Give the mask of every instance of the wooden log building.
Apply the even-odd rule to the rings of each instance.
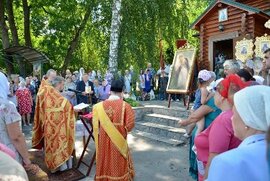
[[[254,39],[259,36],[266,34],[270,35],[270,29],[267,29],[264,25],[270,18],[270,0],[217,0],[212,2],[202,15],[191,25],[192,29],[199,31],[200,45],[199,61],[198,63],[199,69],[205,69],[214,70],[216,66],[217,57],[221,54],[225,56],[226,59],[235,59],[235,48],[236,42],[244,38],[249,39]]]

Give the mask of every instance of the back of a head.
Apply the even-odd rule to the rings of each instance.
[[[52,86],[55,87],[61,83],[65,81],[65,79],[64,78],[60,76],[56,76],[51,82]]]
[[[49,69],[46,74],[46,76],[51,82],[52,80],[56,75],[56,71],[53,69]]]
[[[267,131],[267,129],[270,125],[270,113],[269,109],[270,105],[270,87],[268,86],[258,85],[256,86],[251,86],[244,89],[236,93],[234,97],[235,107],[239,114],[242,119],[246,125],[254,129],[262,131]]]
[[[255,80],[252,76],[249,71],[245,69],[242,69],[240,70],[236,73],[239,77],[243,78],[245,82],[252,81],[250,80]]]
[[[200,84],[205,83],[208,81],[212,78],[211,74],[208,70],[204,69],[205,70],[201,70],[198,75],[199,83],[202,83]]]
[[[24,88],[26,86],[26,82],[24,81],[20,81],[19,86],[19,87]]]
[[[113,80],[111,84],[111,92],[119,93],[123,92],[123,89],[124,85],[123,81],[122,81],[118,79],[114,80]]]
[[[209,71],[211,75],[211,79],[214,80],[216,80],[216,73],[212,71]]]

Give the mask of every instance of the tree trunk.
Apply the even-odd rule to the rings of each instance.
[[[13,41],[12,42],[13,46],[19,46],[19,42],[17,28],[15,22],[13,10],[13,0],[6,0],[7,8],[8,19],[10,30],[11,30],[12,38]],[[16,59],[19,66],[19,71],[21,76],[25,76],[25,69],[23,61],[23,58],[20,56],[16,56]],[[14,55],[13,57],[15,57]]]
[[[84,18],[80,26],[77,30],[74,37],[70,43],[69,47],[68,48],[67,53],[65,57],[64,63],[61,69],[62,74],[64,74],[72,58],[72,55],[76,48],[79,41],[80,36],[82,32],[83,32],[87,22],[90,16],[91,12],[91,8],[89,8],[88,10],[87,8],[86,14],[85,12]]]
[[[114,75],[117,71],[118,63],[118,49],[120,32],[121,18],[120,12],[121,6],[121,0],[114,0],[113,2],[112,9],[112,13],[111,30],[110,41],[109,60],[109,69]]]
[[[17,29],[15,23],[13,9],[13,0],[6,0],[7,6],[7,10],[8,18],[9,26],[11,31],[13,43],[11,43],[15,46],[18,46],[19,45],[18,34]]]
[[[28,1],[26,0],[22,0],[23,4],[24,20],[24,33],[25,45],[29,47],[32,47],[31,37],[30,30],[30,7],[28,5]]]
[[[10,45],[8,34],[8,28],[5,21],[5,15],[4,0],[0,0],[0,22],[1,34],[3,49],[5,49],[9,47]],[[12,59],[11,59],[7,56],[5,55],[4,57],[6,66],[7,68],[7,73],[10,74],[14,71],[14,67],[12,63]]]

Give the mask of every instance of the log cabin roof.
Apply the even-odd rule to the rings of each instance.
[[[266,17],[270,18],[270,10],[264,11],[258,8],[254,7],[238,2],[231,0],[214,0],[201,15],[191,24],[190,28],[199,30],[199,25],[212,10],[220,3],[235,7],[248,12],[250,14],[258,14],[263,16]]]

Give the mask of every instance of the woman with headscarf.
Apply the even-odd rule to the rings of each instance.
[[[204,117],[205,121],[204,129],[206,129],[216,118],[221,112],[221,110],[217,107],[216,106],[214,102],[214,97],[213,97],[204,105],[202,105],[195,111],[191,113],[187,120],[180,120],[179,122],[180,126],[186,126],[199,121]],[[192,149],[192,148],[194,145],[194,141],[197,128],[197,127],[194,128],[192,132],[192,136],[190,137],[189,156],[189,173],[192,178],[196,180],[198,179],[198,172],[197,157],[195,153]],[[221,80],[217,80],[218,83]]]
[[[238,92],[234,96],[234,104],[232,122],[234,132],[236,137],[243,141],[237,148],[224,153],[214,158],[211,164],[207,181],[225,180],[234,181],[266,181],[270,180],[266,154],[266,134],[267,130],[270,125],[270,87],[260,85],[248,87]]]
[[[23,125],[25,125],[29,126],[30,118],[30,114],[32,111],[33,102],[31,93],[29,89],[27,88],[26,87],[26,83],[23,81],[22,80],[19,84],[19,87],[17,91],[16,90],[16,95],[18,104],[19,112],[22,117]]]
[[[85,71],[83,67],[82,66],[79,70],[79,81],[82,81],[84,73],[85,73]]]
[[[216,90],[214,98],[216,106],[222,110],[222,112],[213,122],[209,127],[195,138],[195,145],[197,149],[197,155],[199,170],[199,180],[201,181],[207,177],[208,173],[208,169],[210,165],[213,158],[218,155],[226,151],[237,147],[241,142],[239,139],[234,136],[231,119],[233,113],[232,112],[233,103],[232,99],[234,94],[238,91],[246,87],[248,85],[243,82],[239,76],[232,74],[227,77],[223,80],[216,86]]]
[[[6,77],[1,71],[0,74],[0,142],[4,144],[16,153],[16,160],[23,165],[25,169],[29,174],[34,175],[41,174],[39,173],[44,172],[36,165],[31,163],[29,157],[27,148],[24,136],[20,128],[20,124],[21,118],[20,114],[17,111],[15,106],[12,102],[8,101],[9,87],[8,79]]]

